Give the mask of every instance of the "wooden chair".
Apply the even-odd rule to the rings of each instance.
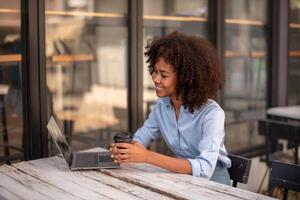
[[[231,180],[233,180],[233,184],[232,185],[233,187],[237,187],[237,182],[246,184],[248,181],[250,171],[252,160],[247,158],[242,157],[235,155],[229,154],[228,156],[230,159],[232,163],[231,167],[228,170],[230,177]]]
[[[283,199],[286,200],[288,196],[288,190],[292,190],[295,191],[300,192],[300,167],[299,165],[289,164],[283,162],[277,161],[272,161],[271,166],[271,170],[269,182],[269,191],[273,191],[274,187],[279,187],[284,189]],[[272,194],[272,192],[269,193]]]

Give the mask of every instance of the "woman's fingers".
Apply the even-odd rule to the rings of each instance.
[[[129,161],[131,158],[132,157],[128,154],[115,154],[117,155],[113,155],[113,159],[118,162],[122,162],[125,161],[129,162]]]
[[[113,146],[114,147],[127,149],[132,147],[132,144],[126,143],[114,143]]]
[[[116,156],[118,160],[122,160],[129,159],[132,157],[128,154],[119,154]]]
[[[144,153],[145,149],[142,144],[136,143],[132,144],[126,143],[113,143],[110,149],[112,153],[112,157],[115,161],[119,163],[130,162],[143,162]]]
[[[114,154],[126,154],[130,153],[128,149],[122,149],[114,147],[115,148],[112,148],[110,149],[113,155]]]
[[[123,160],[119,160],[118,163],[122,163],[131,162],[131,160],[129,159],[125,159]]]

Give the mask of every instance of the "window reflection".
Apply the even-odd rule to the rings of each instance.
[[[23,120],[22,99],[21,68],[21,50],[20,31],[21,27],[20,12],[20,1],[16,0],[12,0],[10,1],[2,1],[0,5],[0,165],[4,163],[10,164],[12,162],[23,160]]]
[[[225,66],[226,80],[224,92],[223,106],[226,114],[226,141],[228,149],[231,151],[262,143],[262,138],[258,136],[255,124],[257,119],[264,116],[266,101],[266,79],[267,57],[267,43],[266,39],[267,35],[266,29],[267,13],[267,1],[255,0],[226,0],[225,17]]]
[[[288,76],[288,104],[291,105],[300,105],[300,87],[299,89],[300,81],[300,70],[299,66],[300,62],[300,49],[299,45],[300,41],[300,2],[296,0],[291,0],[290,3],[290,15],[289,20],[290,18],[289,27],[289,55]]]
[[[128,34],[127,21],[127,1],[122,0],[103,0],[93,1],[85,0],[77,1],[73,0],[65,1],[53,0],[51,1],[46,1],[46,46],[47,68],[47,85],[52,94],[53,104],[53,112],[59,121],[60,125],[69,141],[74,149],[81,149],[96,146],[100,146],[104,147],[110,142],[112,134],[119,130],[128,130],[127,85]]]

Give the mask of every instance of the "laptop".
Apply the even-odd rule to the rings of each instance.
[[[119,163],[115,163],[111,157],[111,152],[107,150],[103,150],[90,152],[88,151],[84,152],[72,152],[70,145],[67,142],[64,136],[60,130],[53,116],[52,115],[47,125],[47,128],[52,138],[60,152],[62,154],[68,165],[71,170],[95,169],[106,168],[119,168],[120,164]]]

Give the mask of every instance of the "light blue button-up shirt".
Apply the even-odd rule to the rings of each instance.
[[[199,109],[191,113],[181,105],[178,121],[176,120],[176,116],[174,108],[171,104],[169,96],[158,99],[152,111],[143,125],[134,135],[133,141],[134,140],[142,144],[146,147],[150,144],[152,140],[156,140],[162,136],[168,146],[178,158],[183,158],[188,160],[191,164],[193,176],[209,178],[211,177],[215,168],[217,161],[220,161],[225,167],[229,168],[231,165],[231,161],[227,156],[227,152],[224,145],[224,138],[225,134],[224,129],[225,114],[221,107],[213,100],[208,100],[208,102]]]

